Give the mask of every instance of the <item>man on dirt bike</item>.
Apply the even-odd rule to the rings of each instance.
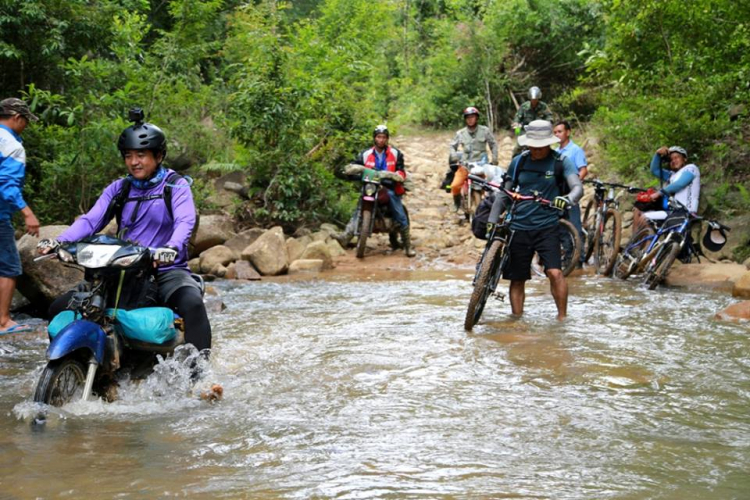
[[[529,100],[523,103],[517,111],[512,126],[517,137],[525,133],[525,127],[535,120],[540,120],[553,121],[553,115],[549,107],[545,102],[541,101],[542,93],[539,87],[534,86],[529,89],[528,94]],[[522,147],[519,143],[514,149],[513,154],[515,156],[521,152]]]
[[[584,150],[570,139],[571,133],[571,126],[569,122],[565,120],[558,121],[553,130],[555,135],[560,141],[560,145],[557,151],[560,154],[569,157],[573,162],[578,171],[579,178],[582,182],[588,174],[587,161]],[[582,242],[585,241],[582,225],[580,205],[576,202],[572,207],[568,213],[568,217],[577,230]],[[582,265],[585,258],[585,253],[581,252],[579,267]]]
[[[184,319],[186,343],[190,343],[207,356],[212,343],[211,328],[202,298],[201,288],[191,275],[187,265],[189,240],[196,223],[196,211],[188,181],[161,164],[167,153],[166,135],[156,125],[142,122],[143,116],[141,109],[131,111],[136,114],[135,123],[123,131],[118,140],[117,145],[129,174],[107,186],[91,210],[79,218],[55,240],[43,239],[38,244],[39,253],[45,254],[56,249],[62,243],[76,242],[102,231],[114,216],[117,220],[121,238],[156,249],[154,257],[159,266],[157,276],[159,302],[174,310]],[[73,292],[69,292],[53,302],[50,308],[50,316],[55,315],[66,308]]]
[[[634,218],[633,227],[634,233],[646,224],[646,220],[659,221],[666,219],[668,215],[666,202],[668,197],[671,196],[684,205],[692,212],[697,212],[699,204],[700,188],[700,171],[696,165],[687,163],[688,154],[684,148],[677,146],[667,147],[663,146],[656,151],[652,159],[650,167],[652,174],[662,181],[667,181],[667,185],[650,195],[651,206],[640,206],[646,210],[634,209]],[[662,168],[662,161],[668,161],[668,169]]]
[[[346,175],[359,175],[363,167],[379,171],[382,184],[388,191],[389,199],[388,205],[393,218],[398,225],[405,254],[409,257],[414,257],[416,253],[411,244],[409,221],[402,200],[405,189],[403,184],[407,174],[404,169],[404,157],[401,151],[389,145],[390,132],[385,125],[378,125],[373,132],[373,147],[363,151],[345,171]],[[355,234],[359,205],[346,227],[344,232],[333,236],[345,249]]]
[[[551,289],[558,311],[557,319],[563,319],[567,313],[568,288],[561,267],[561,245],[558,227],[559,213],[532,201],[519,204],[510,226],[514,233],[510,248],[510,259],[503,273],[503,278],[511,281],[509,294],[513,314],[519,316],[523,314],[525,295],[525,282],[530,279],[530,265],[535,252],[539,254],[550,282]],[[549,147],[559,141],[553,134],[552,124],[548,121],[538,120],[530,123],[526,129],[526,134],[519,137],[517,142],[530,149],[512,159],[506,176],[505,189],[512,190],[517,186],[520,193],[526,195],[537,193],[541,197],[554,201],[554,207],[563,210],[578,202],[583,194],[583,188],[576,168],[569,158],[560,156]],[[508,204],[508,196],[503,193],[496,196],[488,222],[488,233],[497,222]],[[557,171],[556,162],[562,162],[562,176],[570,192],[565,196]]]
[[[478,124],[479,112],[477,108],[470,106],[463,110],[463,115],[466,126],[458,131],[450,145],[451,170],[456,169],[450,186],[456,213],[461,209],[461,188],[469,173],[467,169],[459,167],[455,161],[460,148],[463,152],[462,161],[467,162],[486,162],[488,147],[491,153],[491,164],[497,165],[498,159],[498,146],[493,133],[488,127]]]

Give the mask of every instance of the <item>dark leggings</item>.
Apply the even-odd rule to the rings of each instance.
[[[194,287],[183,286],[174,291],[167,301],[165,305],[173,310],[184,319],[185,329],[185,342],[193,345],[200,351],[204,349],[210,349],[212,339],[211,328],[200,292]]]
[[[193,345],[199,350],[210,349],[212,337],[211,328],[200,292],[196,288],[184,286],[174,291],[167,301],[165,305],[174,311],[184,319],[185,331],[185,342]],[[70,291],[57,298],[50,306],[49,311],[50,319],[65,310],[74,292]]]

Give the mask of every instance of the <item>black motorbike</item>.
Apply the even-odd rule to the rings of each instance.
[[[156,307],[156,281],[152,249],[105,235],[98,235],[79,242],[61,245],[55,252],[36,259],[57,258],[63,263],[83,267],[84,281],[71,296],[67,308],[53,319],[48,328],[51,342],[47,351],[47,363],[36,386],[34,401],[60,407],[76,398],[87,400],[92,394],[110,401],[115,399],[118,379],[127,375],[132,379],[144,378],[151,373],[159,355],[167,356],[184,343],[184,324],[169,308]]]
[[[399,248],[398,237],[400,228],[393,218],[389,208],[389,192],[382,184],[379,171],[366,168],[362,172],[361,177],[362,185],[356,225],[355,235],[357,236],[356,253],[356,258],[363,258],[365,254],[367,238],[374,233],[388,233],[390,244],[394,250]],[[409,216],[408,210],[404,207],[408,221]]]

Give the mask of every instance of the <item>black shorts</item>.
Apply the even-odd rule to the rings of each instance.
[[[510,257],[503,274],[503,279],[515,281],[525,281],[531,278],[530,268],[534,253],[538,253],[545,270],[554,269],[561,269],[561,245],[559,224],[542,229],[526,231],[516,229],[510,247]]]

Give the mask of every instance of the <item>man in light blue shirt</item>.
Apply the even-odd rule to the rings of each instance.
[[[10,307],[17,277],[22,274],[20,258],[16,245],[14,231],[11,221],[13,213],[20,211],[24,217],[27,232],[36,237],[39,233],[39,222],[23,198],[22,191],[24,183],[26,156],[20,135],[29,123],[37,120],[25,102],[16,98],[9,98],[0,101],[0,335],[11,333],[19,333],[32,330],[27,326],[15,323],[10,316]]]
[[[579,179],[582,181],[588,174],[587,161],[584,150],[570,139],[571,131],[571,127],[568,121],[562,120],[556,124],[553,131],[555,136],[560,140],[560,145],[557,151],[564,157],[570,158],[578,171]],[[580,205],[577,202],[570,210],[568,214],[569,219],[577,229],[581,239],[582,244],[586,245],[582,226]],[[585,251],[581,251],[581,266],[585,258]]]

